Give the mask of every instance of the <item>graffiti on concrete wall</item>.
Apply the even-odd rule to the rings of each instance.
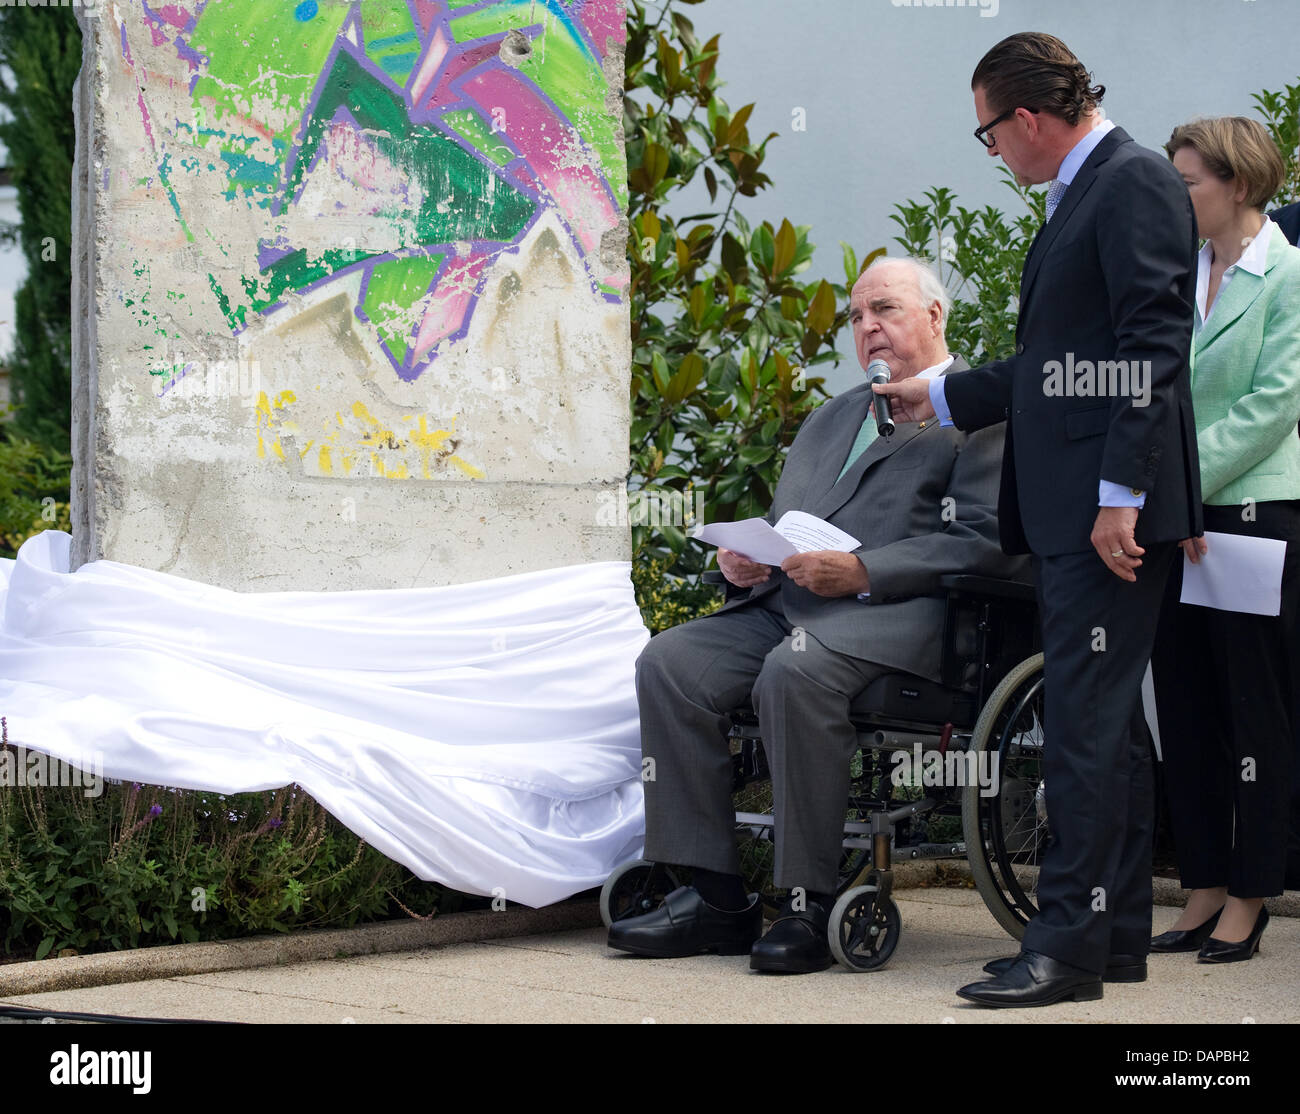
[[[187,292],[213,298],[233,337],[313,295],[346,290],[357,327],[370,331],[397,379],[412,384],[469,328],[491,263],[517,248],[543,214],[555,214],[583,263],[593,296],[617,303],[627,278],[622,253],[601,250],[626,204],[624,160],[607,103],[606,56],[625,36],[619,0],[197,0],[166,4],[139,0],[120,21],[120,55],[139,89],[138,108],[156,175],[179,233],[199,261],[215,261]],[[450,452],[451,429],[403,433],[411,446],[422,436],[423,461],[448,459],[472,476],[477,471]],[[263,398],[258,417],[259,450],[265,455],[285,406]],[[137,298],[139,314],[158,314],[146,296]],[[317,469],[327,475],[340,466],[335,453]]]

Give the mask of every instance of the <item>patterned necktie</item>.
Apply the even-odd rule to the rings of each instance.
[[[1046,220],[1050,221],[1068,187],[1066,183],[1054,179],[1050,184],[1046,199]]]

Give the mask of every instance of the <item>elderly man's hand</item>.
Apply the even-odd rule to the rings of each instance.
[[[875,394],[889,396],[892,416],[896,422],[913,422],[927,420],[936,416],[930,400],[929,389],[929,380],[911,377],[900,381],[881,384],[873,384],[872,389]]]
[[[829,597],[861,594],[870,591],[869,579],[865,568],[856,556],[850,553],[829,550],[805,552],[786,559],[781,567],[791,580],[818,595]]]
[[[717,554],[719,567],[726,579],[735,586],[742,588],[749,588],[768,580],[771,573],[771,566],[754,562],[732,551],[719,547]]]

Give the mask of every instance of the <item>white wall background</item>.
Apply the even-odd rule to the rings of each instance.
[[[806,277],[841,277],[839,240],[848,240],[860,255],[882,245],[896,251],[891,206],[941,184],[956,191],[963,205],[1007,207],[1015,202],[970,133],[976,125],[969,90],[969,77],[982,54],[1002,37],[1023,30],[1047,30],[1063,38],[1108,89],[1104,107],[1138,142],[1159,149],[1175,125],[1197,115],[1253,114],[1252,92],[1300,81],[1300,1],[1283,0],[984,0],[988,7],[900,7],[892,0],[710,0],[683,9],[704,39],[721,32],[723,95],[733,108],[755,101],[750,134],[775,132],[766,166],[775,184],[757,198],[741,200],[748,219],[810,223],[819,251]],[[0,248],[0,365],[13,349],[13,294],[26,272],[17,248]],[[857,382],[857,365],[848,362],[826,373],[833,390]],[[18,221],[13,188],[0,187],[0,221]],[[682,200],[683,212],[708,209],[702,186],[697,197]],[[807,131],[791,130],[794,108],[806,109]]]
[[[892,206],[936,186],[949,186],[966,207],[1019,205],[971,133],[977,125],[969,87],[971,74],[982,55],[1000,39],[1023,30],[1047,31],[1062,38],[1107,89],[1103,108],[1141,144],[1160,150],[1175,125],[1199,115],[1254,114],[1251,93],[1300,82],[1300,2],[1293,0],[987,0],[989,16],[972,0],[962,7],[895,6],[900,0],[710,0],[684,9],[703,41],[720,32],[722,95],[733,109],[756,102],[749,133],[759,138],[775,130],[765,167],[775,184],[757,197],[737,202],[749,220],[810,224],[819,251],[804,278],[843,278],[839,240],[852,242],[859,256],[882,245],[897,253]],[[840,345],[848,360],[825,374],[832,391],[846,389],[862,376],[847,342]],[[681,213],[708,211],[708,197],[701,186],[698,196],[682,202]],[[807,131],[792,131],[794,108],[806,109]]]

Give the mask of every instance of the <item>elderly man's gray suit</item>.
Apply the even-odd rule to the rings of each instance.
[[[863,542],[856,552],[870,579],[870,599],[819,597],[774,569],[768,582],[734,598],[721,611],[664,632],[649,643],[636,666],[644,757],[654,758],[652,780],[646,781],[647,859],[738,873],[731,802],[732,767],[725,739],[730,713],[753,697],[773,778],[776,818],[776,885],[833,891],[855,738],[847,712],[854,696],[880,673],[902,671],[938,680],[944,613],[937,580],[944,574],[966,572],[998,577],[1025,576],[1024,559],[1006,557],[999,548],[995,510],[1001,466],[1002,429],[992,428],[970,435],[934,422],[899,424],[893,437],[876,439],[837,482],[873,396],[865,383],[825,403],[808,417],[789,451],[768,520],[795,508],[824,518]],[[968,366],[958,358],[948,373],[957,374]]]

